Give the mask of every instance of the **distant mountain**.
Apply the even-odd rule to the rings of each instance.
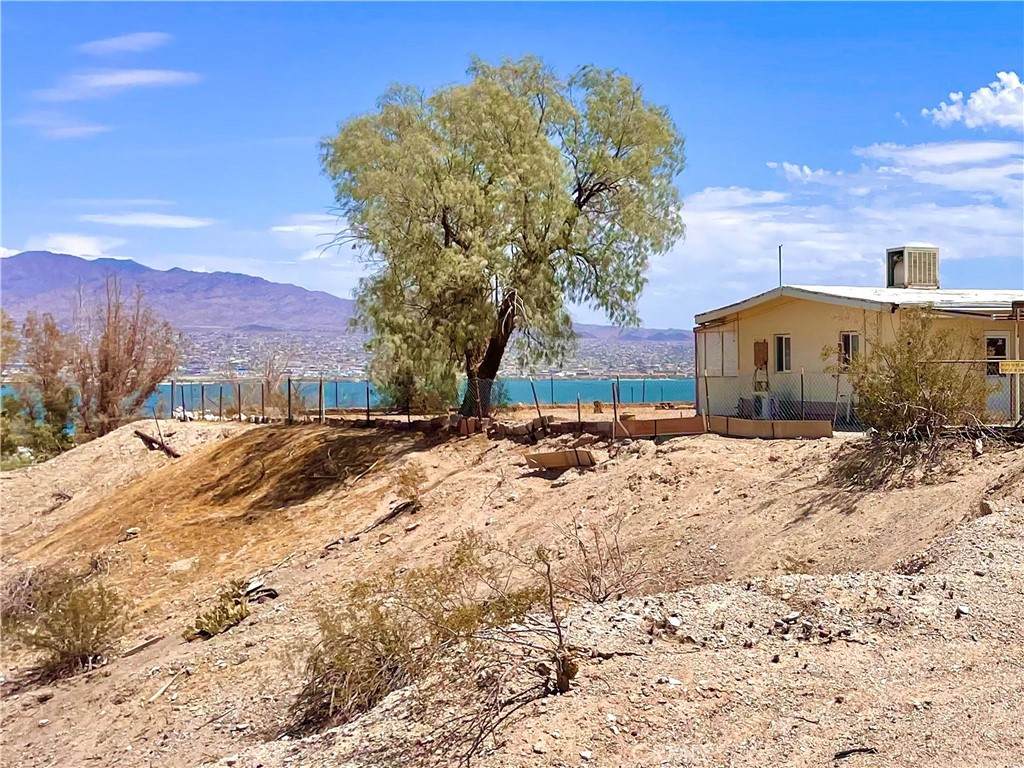
[[[274,283],[258,277],[226,272],[195,272],[177,268],[164,271],[153,269],[129,260],[113,259],[87,259],[44,251],[28,251],[0,260],[0,299],[4,309],[18,319],[31,310],[51,312],[59,319],[68,319],[80,284],[88,297],[102,287],[108,274],[119,276],[126,291],[140,284],[152,309],[181,329],[267,330],[297,331],[306,330],[345,330],[355,302],[320,291],[311,291],[294,285]]]
[[[195,272],[182,269],[156,270],[130,260],[104,258],[91,260],[45,251],[27,251],[0,260],[0,301],[7,312],[19,320],[30,310],[49,312],[60,320],[68,320],[80,285],[89,297],[102,287],[108,274],[119,276],[126,291],[141,286],[151,307],[178,328],[251,332],[272,331],[347,330],[355,302],[320,291],[312,291],[293,285],[270,282],[262,278],[227,272]],[[690,330],[637,328],[622,329],[594,324],[577,324],[576,329],[581,338],[629,341],[661,341],[692,342],[693,336]]]
[[[588,324],[576,324],[575,329],[579,337],[584,338],[606,340],[645,342],[658,341],[693,342],[693,332],[689,330],[678,329],[628,328]]]

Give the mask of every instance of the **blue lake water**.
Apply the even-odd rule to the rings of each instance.
[[[534,380],[537,398],[542,405],[575,403],[577,396],[585,403],[596,400],[611,401],[613,378],[548,378]],[[695,383],[693,378],[625,378],[620,380],[620,399],[623,403],[660,402],[693,402],[695,395]],[[202,411],[201,398],[205,393],[207,412],[217,412],[222,388],[225,408],[234,405],[236,386],[234,382],[185,383],[175,384],[174,405],[179,408],[184,397],[186,408],[194,412]],[[364,381],[341,380],[324,380],[325,408],[365,407],[367,386]],[[503,379],[503,384],[508,401],[514,404],[533,404],[533,390],[529,379]],[[155,410],[164,416],[171,401],[169,385],[163,385],[148,399],[143,415],[150,415]],[[318,381],[293,382],[294,391],[315,407],[318,397]],[[258,394],[243,394],[243,412],[254,413],[258,407]],[[370,386],[370,404],[375,407],[379,401],[378,393]],[[3,385],[2,394],[11,393],[10,387]]]
[[[611,401],[613,378],[547,378],[533,381],[540,404],[573,404],[578,396],[583,402],[598,400]],[[691,378],[653,379],[629,379],[620,379],[620,398],[623,403],[678,401],[693,402],[695,395],[695,381]],[[324,385],[325,408],[365,407],[367,398],[367,383],[362,381],[342,380],[335,381],[325,380]],[[533,390],[529,379],[505,379],[503,383],[508,402],[533,404]],[[188,410],[199,411],[203,387],[197,383],[175,384],[174,404],[180,406],[183,394]],[[293,389],[310,404],[315,405],[318,399],[318,381],[293,382]],[[169,386],[163,385],[147,404],[147,412],[155,406],[159,411],[165,411],[170,401]],[[219,402],[221,384],[205,383],[206,411],[215,411]],[[235,384],[227,382],[222,386],[225,406],[235,400]],[[258,395],[250,406],[243,395],[243,410],[251,412],[258,406]],[[376,406],[379,401],[378,392],[370,385],[370,406]]]

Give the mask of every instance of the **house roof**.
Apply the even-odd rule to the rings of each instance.
[[[789,285],[772,289],[739,302],[697,314],[695,320],[697,324],[712,322],[778,298],[787,297],[869,309],[877,311],[887,310],[896,306],[919,306],[932,305],[935,309],[957,313],[988,314],[1010,312],[1012,301],[1024,301],[1024,290],[1000,289],[934,289],[886,288],[855,286],[835,286]]]

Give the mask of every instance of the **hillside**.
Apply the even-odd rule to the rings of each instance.
[[[299,686],[294,651],[315,636],[314,611],[356,578],[437,561],[459,530],[473,529],[517,547],[559,546],[573,520],[598,527],[624,514],[624,536],[662,567],[649,595],[571,609],[568,626],[574,643],[614,653],[612,658],[584,660],[574,692],[537,701],[510,723],[499,746],[481,762],[488,766],[588,765],[830,765],[834,754],[860,747],[849,766],[944,766],[952,764],[1011,765],[1024,748],[1024,682],[1019,669],[1024,582],[1024,467],[1019,450],[957,455],[945,482],[890,490],[858,490],[837,478],[858,439],[762,442],[703,436],[615,445],[594,444],[599,467],[552,476],[525,469],[527,447],[510,442],[309,426],[244,426],[163,423],[162,431],[186,455],[178,461],[146,452],[127,427],[43,465],[2,474],[3,578],[29,563],[104,563],[108,582],[132,597],[134,618],[124,649],[155,635],[164,639],[129,658],[41,690],[15,688],[32,657],[6,643],[3,657],[5,765],[188,766],[291,766],[388,765],[413,753],[422,734],[399,694],[348,726],[296,740],[277,740]],[[260,573],[280,593],[234,629],[207,642],[184,643],[179,633],[226,580]],[[418,476],[418,513],[346,542],[409,493],[409,476]],[[675,615],[681,630],[651,633],[651,622]],[[802,617],[792,630],[776,629],[793,610]],[[572,443],[561,437],[544,441],[540,448]]]
[[[32,251],[4,258],[0,266],[0,285],[4,309],[16,317],[21,317],[30,310],[47,311],[62,319],[69,319],[80,284],[88,295],[94,295],[109,274],[119,276],[126,290],[141,285],[153,310],[183,329],[205,328],[230,330],[249,327],[286,331],[327,330],[345,331],[353,309],[353,302],[321,291],[312,291],[293,285],[274,283],[261,278],[229,272],[195,272],[177,268],[164,271],[149,268],[131,260],[113,259],[86,259],[43,251]]]
[[[18,319],[31,310],[50,312],[63,321],[69,319],[81,285],[87,296],[95,295],[109,273],[118,276],[127,290],[140,284],[155,311],[182,329],[229,330],[248,332],[285,331],[349,331],[348,322],[354,310],[354,301],[320,291],[312,291],[294,285],[274,283],[258,277],[228,272],[196,272],[182,269],[156,270],[127,259],[87,259],[44,251],[27,251],[3,259],[0,263],[0,295],[4,309]],[[576,324],[577,331],[582,338],[624,341],[679,341],[692,343],[693,335],[690,330],[640,328],[626,329],[590,324]]]

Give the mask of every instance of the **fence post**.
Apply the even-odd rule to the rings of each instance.
[[[183,411],[183,420],[187,422],[189,419],[185,413],[186,409],[185,402],[185,389],[183,384],[179,385],[181,394],[181,398]],[[191,405],[191,389],[192,385],[190,384],[189,392],[190,398],[190,406],[187,410],[194,412],[194,408]]]
[[[260,399],[261,421],[266,422],[265,399],[265,383],[261,378],[260,385]]]
[[[370,405],[370,384],[368,378],[366,381],[366,417],[367,425],[369,426],[371,420]]]
[[[223,421],[223,384],[219,384],[219,389],[218,412],[218,421]]]
[[[173,421],[174,415],[175,391],[175,385],[174,380],[170,380],[170,408],[169,419]]]
[[[539,405],[539,401],[534,382],[531,377],[530,382],[531,388],[539,421],[540,420],[542,429],[545,435],[547,434],[547,428],[544,422]]]
[[[553,375],[549,375],[550,388],[550,392],[551,404],[554,405],[555,403],[554,391],[553,380]]]
[[[318,390],[318,413],[319,423],[322,425],[325,421],[324,383],[323,378],[320,376]]]
[[[287,377],[287,422],[290,426],[293,422],[292,405],[292,382],[291,377]]]
[[[707,369],[705,368],[703,373],[704,391],[705,396],[704,401],[704,409],[708,420],[706,421],[710,427],[710,416],[712,415],[711,406],[709,395],[709,387],[708,382]]]
[[[836,428],[838,412],[838,403],[840,387],[840,377],[839,373],[835,373],[836,381],[836,391],[834,403],[834,411],[832,423],[833,429]]]
[[[581,405],[580,396],[577,392],[576,402],[577,406],[578,428],[578,433],[582,436],[582,428]]]
[[[615,383],[612,384],[612,394],[613,416],[611,435],[611,441],[614,442],[616,437],[617,411],[617,405],[618,385]]]
[[[805,420],[805,391],[804,372],[804,368],[801,366],[800,379],[801,415],[801,420]]]
[[[641,402],[646,403],[646,380],[642,378],[642,389]]]
[[[238,417],[240,422],[244,421],[243,420],[242,407],[242,384],[240,380],[237,384],[237,399]]]
[[[334,387],[335,403],[334,408],[340,411],[339,391],[338,382],[336,379],[334,382]]]
[[[201,417],[204,422],[206,413],[205,409],[206,405],[205,396],[205,384],[201,382],[200,387],[201,413]]]

